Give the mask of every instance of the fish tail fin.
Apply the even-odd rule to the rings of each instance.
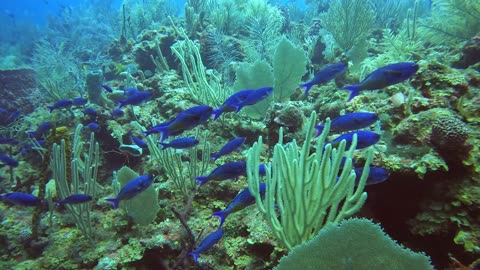
[[[167,143],[165,143],[159,142],[160,146],[161,144],[162,146],[161,150],[163,150],[170,147],[169,146]]]
[[[308,93],[313,85],[309,83],[303,83],[305,84],[301,84],[300,87],[305,88],[305,90],[304,94],[307,95],[308,95]]]
[[[29,138],[33,138],[31,139],[35,138],[35,131],[29,131],[28,134],[29,134]]]
[[[344,90],[350,91],[350,95],[347,101],[347,102],[351,100],[356,96],[359,94],[360,89],[360,85],[356,84],[358,85],[354,85],[346,86],[345,87],[341,89]]]
[[[197,252],[192,252],[188,254],[192,256],[195,263],[198,263],[198,259],[199,255]]]
[[[325,127],[323,124],[321,125],[316,125],[315,128],[317,131],[315,135],[315,137],[316,137],[320,136],[323,131]]]
[[[124,104],[125,102],[125,100],[118,100],[116,101],[118,104],[120,109],[121,108],[126,104]]]
[[[214,110],[212,114],[214,115],[214,116],[213,120],[215,121],[216,119],[220,117],[220,116],[223,112],[222,108],[221,108]]]
[[[166,130],[162,130],[161,133],[162,134],[161,137],[160,141],[162,142],[166,139],[168,138],[169,134],[168,135],[168,130],[164,129]]]
[[[200,182],[200,186],[202,186],[210,179],[206,176],[199,176],[201,177],[197,177],[194,179]]]
[[[117,209],[119,205],[119,200],[116,198],[109,198],[105,200],[112,204],[113,209]]]
[[[219,218],[220,219],[220,223],[219,226],[220,228],[223,224],[228,214],[227,212],[223,211],[218,211],[220,212],[216,212],[211,215],[214,216],[215,216]]]
[[[211,155],[211,159],[212,161],[216,161],[220,156],[220,154],[219,156],[217,152],[216,154]]]
[[[53,106],[47,106],[47,108],[48,108],[50,113],[56,108]]]

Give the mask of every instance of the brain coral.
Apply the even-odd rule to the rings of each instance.
[[[440,115],[433,123],[432,127],[432,131],[430,139],[431,143],[440,151],[453,152],[457,153],[462,152],[467,148],[465,144],[468,138],[469,132],[468,125],[459,119],[452,115]]]

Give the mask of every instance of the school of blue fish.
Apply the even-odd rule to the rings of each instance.
[[[228,97],[222,105],[216,109],[206,105],[198,105],[182,111],[168,121],[154,126],[142,133],[143,135],[160,134],[162,139],[158,142],[163,148],[186,149],[199,145],[199,140],[194,137],[183,137],[172,139],[166,143],[168,138],[180,135],[184,132],[206,123],[213,116],[213,120],[217,120],[220,116],[226,113],[238,113],[242,108],[256,104],[270,96],[274,91],[273,87],[266,86],[256,89],[247,89],[239,91]],[[334,147],[344,140],[349,148],[355,134],[357,137],[357,149],[365,148],[376,144],[380,139],[381,135],[372,131],[363,130],[378,121],[378,115],[368,112],[353,112],[338,117],[332,120],[330,132],[341,134],[330,142]],[[378,90],[405,81],[417,72],[418,64],[411,62],[402,62],[388,65],[374,71],[358,84],[343,87],[342,89],[350,92],[349,101],[366,90]],[[190,253],[196,263],[201,254],[206,252],[216,244],[223,236],[222,226],[230,214],[237,212],[255,203],[255,200],[247,187],[241,190],[238,194],[225,209],[211,214],[219,219],[219,228],[204,238],[195,250]],[[95,121],[98,113],[92,108],[86,107],[89,101],[81,96],[71,100],[67,99],[62,99],[47,107],[50,111],[80,109],[90,121],[83,126],[83,132],[97,132],[102,128]],[[207,175],[196,177],[195,180],[202,186],[212,181],[223,181],[246,176],[246,161],[231,161],[218,166]],[[118,208],[120,202],[130,200],[144,191],[153,184],[155,176],[147,174],[133,179],[126,184],[115,197],[106,199],[114,209]],[[125,114],[122,108],[126,106],[138,106],[152,99],[151,93],[147,91],[142,91],[132,88],[124,89],[124,99],[117,101],[119,107],[112,111],[110,115],[113,119],[123,118]],[[344,73],[348,67],[344,62],[332,64],[319,71],[311,81],[304,83],[299,86],[305,89],[306,96],[313,86],[327,83]],[[13,180],[14,168],[18,167],[18,161],[13,156],[12,147],[19,145],[19,153],[23,155],[33,147],[27,143],[21,144],[13,138],[0,137],[0,144],[10,145],[11,153],[0,153],[0,166],[9,166]],[[0,195],[0,201],[24,207],[36,207],[42,204],[46,203],[31,194],[18,192],[12,192]],[[217,152],[211,155],[211,160],[216,161],[221,157],[232,153],[241,149],[245,142],[246,137],[237,137],[229,141]],[[29,132],[30,138],[34,139],[42,147],[44,139],[55,126],[54,122],[48,121],[40,124],[34,131]],[[371,166],[366,185],[371,185],[381,183],[388,179],[390,173],[385,169]],[[79,204],[91,202],[94,198],[85,194],[74,194],[66,198],[53,202],[58,206],[69,204]],[[0,108],[0,125],[8,125],[20,116],[19,112],[9,112]],[[129,138],[133,143],[141,148],[148,148],[144,140],[129,133]],[[324,126],[320,123],[314,127],[317,129],[316,137],[322,133]],[[261,183],[260,188],[260,195],[265,195],[266,183]],[[260,164],[259,171],[261,177],[265,175],[265,166]],[[115,91],[109,86],[104,84],[100,86],[107,92]],[[355,168],[358,182],[363,168]]]

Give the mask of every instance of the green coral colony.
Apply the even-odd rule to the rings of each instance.
[[[293,0],[155,0],[1,1],[0,63],[0,269],[400,269],[480,269],[480,1],[461,0]]]

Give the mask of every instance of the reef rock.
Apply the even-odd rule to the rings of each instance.
[[[32,112],[35,107],[30,97],[32,93],[38,91],[37,78],[35,71],[31,69],[16,69],[14,70],[0,70],[0,96],[2,97],[0,100],[0,107],[11,111],[20,110],[24,114]]]

